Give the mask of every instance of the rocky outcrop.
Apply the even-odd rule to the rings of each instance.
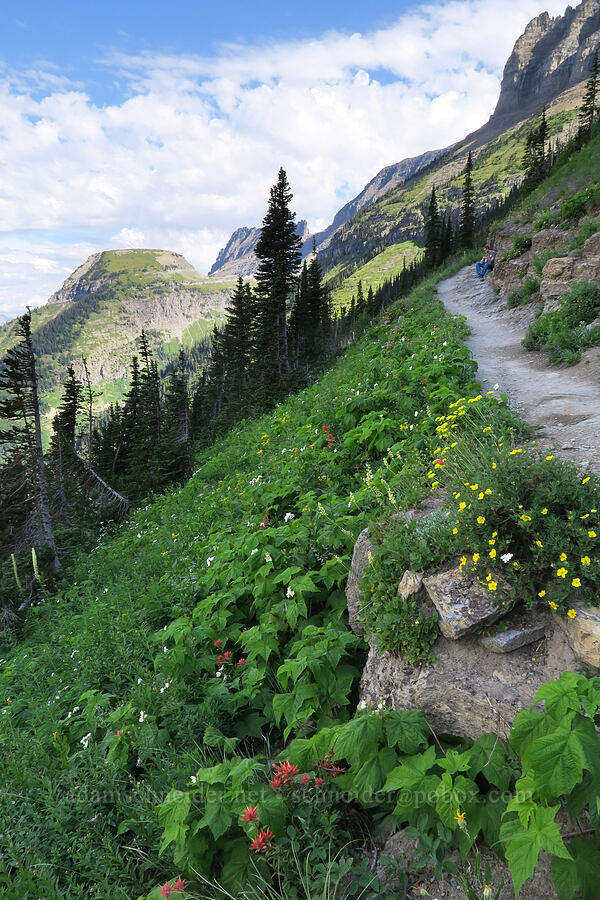
[[[499,100],[488,125],[498,129],[507,127],[515,122],[515,112],[522,119],[539,112],[543,105],[548,105],[555,97],[588,77],[591,58],[600,43],[600,0],[584,0],[576,8],[567,7],[563,15],[552,18],[545,12],[533,19],[527,26],[524,33],[517,41],[504,69]]]
[[[239,276],[248,277],[254,274],[258,266],[258,260],[254,251],[260,237],[261,229],[257,227],[239,227],[232,235],[224,248],[219,251],[217,258],[209,272],[209,276],[217,275],[222,276]],[[309,238],[308,222],[303,219],[296,224],[296,232],[303,243],[303,249]],[[312,245],[312,240],[306,253],[310,252]]]
[[[438,626],[443,636],[450,640],[456,640],[482,627],[493,623],[505,615],[515,603],[502,588],[500,576],[496,576],[496,590],[492,591],[478,582],[476,578],[462,572],[459,566],[454,566],[448,569],[434,574],[423,579],[422,584],[439,615]]]
[[[537,610],[527,615],[521,614],[514,619],[519,630],[543,624],[546,636],[534,644],[522,646],[509,653],[497,654],[486,648],[479,636],[469,635],[457,641],[440,636],[432,647],[435,658],[431,665],[420,668],[407,664],[400,658],[371,646],[361,681],[360,700],[377,703],[382,700],[393,709],[421,709],[436,732],[475,738],[487,732],[494,732],[507,740],[515,714],[534,703],[535,693],[544,682],[560,677],[564,671],[582,671],[582,666],[565,639],[562,627],[549,611]]]
[[[369,563],[375,552],[375,548],[368,536],[368,529],[364,528],[359,535],[354,546],[353,554],[346,587],[346,594],[350,629],[359,636],[364,636],[366,630],[360,620],[360,584]]]
[[[594,671],[600,671],[600,607],[584,607],[574,602],[572,609],[576,615],[572,618],[568,617],[564,620],[556,617],[558,623],[565,633],[568,642],[573,652],[579,661]]]

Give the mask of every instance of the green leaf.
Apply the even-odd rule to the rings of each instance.
[[[507,811],[517,813],[523,827],[527,828],[530,818],[534,815],[537,805],[533,798],[537,791],[537,787],[534,779],[529,776],[524,776],[516,782],[515,789],[515,794],[509,801],[507,807]]]
[[[583,691],[586,680],[584,676],[570,672],[566,672],[557,680],[546,683],[540,687],[535,696],[535,702],[545,701],[546,712],[549,716],[558,721],[563,721],[568,711],[580,711],[580,697]]]
[[[540,850],[544,849],[549,853],[567,859],[572,858],[564,843],[558,826],[554,819],[560,806],[551,807],[537,807],[526,829],[522,824],[518,817],[509,817],[504,819],[499,836],[506,846],[506,855],[509,865],[517,898],[524,881],[531,877],[537,864]]]
[[[444,773],[436,791],[435,809],[444,825],[454,831],[459,826],[456,816],[458,809],[463,810],[478,794],[477,785],[472,780],[458,774],[455,779],[448,773]]]
[[[241,893],[246,885],[251,866],[254,861],[250,856],[249,843],[246,837],[227,842],[226,861],[218,881],[230,895],[237,896]]]
[[[387,791],[402,789],[416,791],[422,789],[426,774],[436,762],[436,748],[432,746],[423,753],[407,758],[389,774],[383,789]],[[440,779],[435,776],[437,783]]]
[[[382,789],[388,774],[397,762],[396,752],[391,748],[385,747],[376,753],[363,764],[353,778],[353,782],[356,794],[362,804],[368,804],[372,799],[372,795]]]
[[[287,809],[286,804],[282,796],[267,785],[263,785],[257,797],[258,813],[261,827],[270,828],[276,836],[280,835],[283,831],[285,825],[287,814]]]
[[[171,843],[175,843],[175,853],[182,853],[187,832],[189,827],[185,822],[191,806],[191,797],[189,793],[171,789],[164,801],[157,807],[158,822],[164,829],[160,844],[159,855],[163,853]]]
[[[468,770],[470,762],[470,749],[460,754],[458,751],[450,749],[446,753],[445,757],[441,757],[437,759],[437,765],[451,775]]]
[[[422,711],[402,710],[398,711],[387,711],[384,724],[387,742],[390,747],[396,747],[400,753],[412,754],[416,753],[418,749],[427,743],[431,735],[431,730]]]
[[[383,736],[383,731],[380,717],[373,714],[366,713],[360,714],[341,728],[335,743],[335,755],[337,759],[345,758],[354,766],[358,766],[371,755],[377,752]]]
[[[489,783],[497,787],[502,791],[507,791],[514,773],[509,762],[504,742],[494,734],[485,734],[476,740],[470,750],[470,759],[469,776],[474,777],[481,772]]]
[[[551,734],[537,739],[531,743],[525,752],[522,759],[524,773],[532,775],[535,780],[540,797],[544,799],[556,798],[570,793],[574,786],[582,780],[585,757],[578,734],[571,731],[569,724],[556,730]]]
[[[557,900],[571,900],[575,891],[578,887],[577,869],[575,861],[554,856],[551,863],[552,880],[557,893]]]
[[[532,741],[547,734],[552,727],[550,721],[545,714],[540,711],[532,710],[523,710],[518,713],[513,722],[510,737],[510,744],[521,757],[526,749]]]
[[[214,801],[208,801],[205,808],[205,813],[199,823],[199,828],[208,827],[216,840],[228,830],[231,824],[233,817],[230,811],[224,805],[221,799]]]

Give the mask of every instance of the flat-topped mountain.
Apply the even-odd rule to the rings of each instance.
[[[163,359],[176,351],[178,344],[190,345],[210,333],[215,321],[221,317],[229,299],[233,285],[232,281],[211,279],[202,275],[180,254],[158,249],[109,250],[94,254],[73,272],[43,306],[32,311],[34,347],[38,356],[43,389],[50,392],[62,382],[67,364],[73,364],[78,375],[82,375],[82,357],[86,357],[92,382],[96,383],[126,377],[139,334],[144,329],[157,359]],[[0,327],[0,356],[14,343],[15,321]]]

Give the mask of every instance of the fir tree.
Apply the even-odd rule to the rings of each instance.
[[[285,171],[281,167],[277,182],[271,189],[267,212],[264,218],[260,237],[255,249],[259,264],[255,275],[257,300],[254,333],[254,366],[260,383],[270,391],[273,377],[280,379],[290,371],[287,332],[287,300],[293,295],[300,263],[300,251],[301,241],[296,232],[294,218],[296,214],[289,209],[292,196]]]
[[[8,352],[3,361],[0,379],[0,417],[13,423],[10,427],[0,432],[0,443],[4,448],[13,472],[20,475],[19,492],[24,508],[29,508],[37,520],[39,533],[49,552],[52,569],[58,572],[60,565],[52,524],[43,451],[35,354],[32,347],[31,316],[29,311],[19,318],[15,333],[20,338],[19,343]]]
[[[473,245],[475,221],[474,194],[472,172],[473,168],[471,150],[469,152],[464,172],[464,183],[459,226],[460,238],[460,243],[463,248],[470,249]]]
[[[578,133],[580,137],[589,140],[592,136],[598,103],[598,86],[600,74],[600,66],[598,58],[598,50],[596,50],[592,58],[590,69],[590,76],[587,81],[579,116],[579,129]]]
[[[439,261],[440,251],[441,227],[441,222],[435,189],[435,185],[433,185],[425,224],[425,237],[424,262],[426,269],[431,269],[437,265]]]

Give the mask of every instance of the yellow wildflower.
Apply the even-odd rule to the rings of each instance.
[[[558,607],[556,603],[552,601],[548,601],[548,605],[555,611],[559,608]]]
[[[590,476],[586,476],[582,481],[582,484],[586,484],[590,479]]]
[[[573,579],[571,583],[573,587],[581,587],[581,582],[579,578],[577,577]]]
[[[577,615],[576,611],[573,609],[569,609],[567,612],[567,616],[568,616],[572,619],[574,619]]]
[[[462,570],[462,568],[466,565],[467,561],[466,555],[465,557],[464,555],[460,558],[460,562],[459,569]]]
[[[465,816],[465,812],[461,812],[458,808],[454,817],[457,823],[460,828],[466,828]]]
[[[492,469],[496,469],[497,467],[497,466],[496,462],[492,462]]]
[[[538,596],[542,598],[546,595],[546,592],[543,588],[542,590],[538,592]]]
[[[567,560],[567,556],[564,552],[562,554],[561,552],[560,558],[559,556],[561,562],[563,562]]]
[[[477,519],[477,523],[481,525],[485,523],[485,517],[483,516],[479,516]]]
[[[474,564],[476,565],[480,557],[480,554],[478,553],[474,553],[472,557],[473,563]]]
[[[458,533],[458,529],[459,528],[455,527],[452,530],[453,535]]]
[[[478,499],[480,500],[484,499],[484,493],[482,492],[481,491],[478,495]]]
[[[589,566],[591,562],[590,558],[586,555],[587,556],[581,557],[581,564],[584,566]]]
[[[560,577],[565,578],[568,573],[567,569],[563,567],[561,567],[561,568],[557,570],[557,576]]]
[[[521,520],[525,522],[530,521],[531,521],[531,517],[525,514],[522,514],[520,517]]]
[[[496,555],[496,550],[494,547],[493,549],[489,551],[489,554],[490,558],[495,559]]]
[[[555,457],[551,454],[547,456],[546,455],[546,460],[549,461],[553,459]]]
[[[471,485],[470,486],[471,490],[475,491],[479,489],[479,487],[478,483],[476,483]]]
[[[488,583],[488,589],[491,591],[495,591],[497,588],[497,584],[495,581],[491,580]]]
[[[546,515],[548,513],[548,509],[546,508],[544,508],[540,511],[542,515]]]
[[[589,530],[588,533],[588,537],[590,538],[594,538],[597,536],[595,531],[593,530]]]
[[[492,494],[492,490],[489,488],[488,487],[485,491],[485,494],[489,496],[490,495]]]
[[[461,502],[459,505],[459,510],[462,510],[466,508],[466,502],[462,501]]]

